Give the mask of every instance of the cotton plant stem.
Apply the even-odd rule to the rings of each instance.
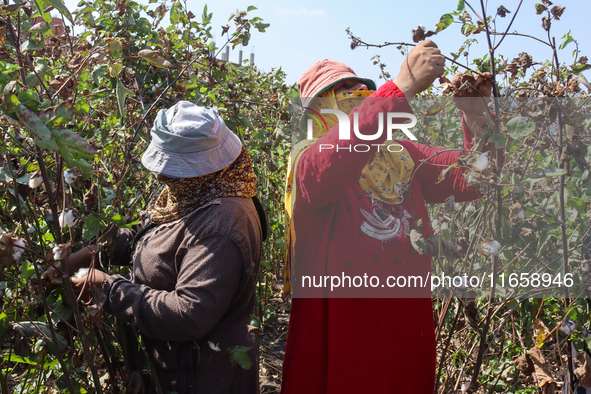
[[[96,393],[102,394],[102,389],[96,366],[92,356],[88,339],[85,331],[84,322],[79,309],[77,300],[73,292],[72,286],[68,276],[64,277],[64,285],[68,298],[71,303],[74,312],[73,314],[81,339],[83,350],[93,377]],[[67,272],[64,261],[62,259],[62,271]]]
[[[436,383],[435,392],[437,394],[440,383],[440,378],[444,363],[446,355],[452,339],[454,332],[455,327],[460,315],[461,307],[459,307],[457,312],[455,316],[450,330],[443,350],[440,359],[438,370],[436,374]],[[446,304],[446,313],[452,299],[453,298],[449,298]]]
[[[495,285],[498,275],[497,271],[498,261],[498,257],[493,255],[492,264],[492,281],[484,326],[481,333],[480,344],[468,393],[472,393],[476,390],[479,373],[482,365],[486,349],[487,336],[491,325],[492,317],[492,302],[495,296]],[[498,115],[499,104],[498,100],[499,94],[496,84],[495,52],[495,48],[492,43],[490,32],[490,28],[487,20],[486,11],[484,0],[480,0],[482,12],[482,19],[484,23],[489,52],[489,56],[491,64],[492,83],[495,111]],[[502,192],[501,187],[495,186],[496,202],[496,220],[495,237],[501,240],[502,216]],[[500,151],[495,149],[496,155],[495,160],[497,169],[500,173],[500,168],[501,158]],[[494,129],[498,131],[498,119],[494,118]]]
[[[59,215],[55,198],[56,197],[53,192],[47,170],[46,168],[42,151],[37,147],[37,160],[42,176],[48,196],[50,208],[52,213],[53,219],[53,224],[56,243],[61,244],[62,242],[62,235],[61,228],[59,224]]]
[[[559,180],[560,182],[559,197],[560,221],[562,248],[563,270],[563,279],[568,272],[568,240],[566,232],[565,196],[564,195],[565,190],[566,174],[560,176]],[[559,166],[564,148],[564,122],[561,109],[558,113],[559,137],[559,147],[558,160]],[[568,366],[568,370],[571,377],[571,381],[567,382],[572,389],[572,381],[574,375],[572,367],[572,354],[570,350],[570,341],[567,341],[568,351],[567,350]],[[552,45],[555,65],[555,71],[558,78],[559,78],[559,73],[560,65],[557,53],[555,39],[553,36],[552,41]],[[569,292],[567,286],[563,286],[565,300],[564,301],[565,308],[567,308],[569,303]],[[564,165],[569,166],[568,162]],[[549,29],[547,34],[550,34]]]

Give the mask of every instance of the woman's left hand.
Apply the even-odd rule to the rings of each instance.
[[[492,92],[491,73],[487,72],[481,74],[472,75],[460,73],[456,73],[452,79],[451,83],[455,89],[459,89],[453,94],[454,100],[454,104],[460,109],[466,113],[482,114],[487,111],[485,107],[489,100]],[[468,82],[463,76],[470,77]]]
[[[91,292],[92,286],[96,286],[102,288],[104,280],[108,279],[109,275],[99,270],[95,269],[87,269],[87,275],[79,278],[74,276],[70,277],[70,281],[73,287],[75,294],[80,297],[81,300],[88,301],[93,297]]]
[[[471,128],[478,126],[482,126],[489,118],[487,107],[492,91],[491,73],[486,72],[484,73],[471,76],[461,73],[456,73],[451,82],[455,89],[459,89],[453,95],[453,100],[456,107],[463,111],[466,123]],[[464,81],[468,78],[469,82]]]

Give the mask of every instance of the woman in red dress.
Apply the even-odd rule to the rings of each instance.
[[[330,288],[332,277],[352,277],[374,272],[385,283],[385,275],[406,276],[424,275],[431,271],[431,255],[414,253],[408,234],[413,223],[423,220],[425,238],[432,235],[425,203],[440,203],[453,194],[457,202],[479,199],[479,192],[468,186],[461,170],[449,171],[443,182],[437,182],[442,169],[455,162],[460,153],[453,151],[433,155],[443,149],[422,145],[407,139],[387,142],[385,133],[371,142],[352,131],[350,140],[339,139],[339,129],[334,118],[324,114],[328,131],[314,125],[314,140],[296,145],[293,150],[286,196],[286,207],[290,218],[291,280],[293,296],[289,330],[283,368],[282,393],[424,393],[433,394],[436,358],[433,315],[430,284],[425,288],[370,287],[370,285]],[[350,125],[354,125],[354,112],[358,113],[359,132],[366,135],[375,134],[381,112],[413,113],[406,99],[426,89],[444,70],[444,60],[433,41],[424,41],[411,50],[397,78],[376,89],[372,81],[359,78],[344,64],[327,60],[314,63],[298,81],[303,103],[312,113],[322,113],[321,109],[339,109],[350,113]],[[464,111],[463,125],[466,150],[472,146],[472,131],[486,123],[486,109],[484,104],[458,106]],[[302,281],[302,277],[329,278],[328,286],[317,287]],[[490,97],[491,85],[487,80],[470,93]],[[350,150],[350,146],[375,144],[368,152]],[[349,98],[359,96],[358,104]],[[428,164],[418,165],[427,158]]]

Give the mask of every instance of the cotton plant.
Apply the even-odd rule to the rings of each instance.
[[[67,244],[60,244],[58,245],[53,247],[52,250],[53,254],[53,258],[55,261],[63,259],[67,256],[70,250],[70,246]]]
[[[78,212],[75,208],[68,208],[66,209],[60,213],[59,217],[59,221],[60,227],[70,227],[74,226],[77,222],[80,216]]]
[[[479,246],[479,250],[482,255],[484,255],[497,256],[499,253],[501,249],[501,244],[497,241],[491,238],[489,238],[482,242]]]
[[[43,182],[43,179],[40,171],[35,171],[34,173],[30,174],[28,184],[30,188],[35,189],[39,187]]]
[[[488,154],[484,153],[480,154],[472,164],[472,168],[476,171],[481,172],[487,169],[489,162]]]
[[[63,173],[65,182],[69,185],[71,186],[71,184],[76,182],[81,176],[81,172],[79,169],[75,168],[71,168],[69,169],[64,171]]]
[[[8,257],[8,262],[18,262],[21,258],[25,250],[26,243],[23,239],[18,237],[14,234],[5,231],[0,228],[0,255],[4,255]]]

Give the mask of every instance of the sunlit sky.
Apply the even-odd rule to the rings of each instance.
[[[255,5],[258,9],[248,14],[252,17],[258,16],[271,25],[264,34],[254,30],[249,47],[242,48],[246,59],[254,50],[256,66],[266,72],[280,66],[287,74],[287,83],[295,83],[304,70],[315,61],[326,58],[341,61],[352,67],[359,76],[373,78],[380,86],[379,69],[371,61],[372,56],[379,54],[394,78],[404,58],[396,47],[350,49],[350,42],[345,31],[348,26],[354,34],[369,43],[378,44],[385,42],[412,42],[411,30],[420,24],[433,31],[442,14],[456,11],[458,0],[416,0],[408,2],[375,0],[357,1],[318,1],[304,0],[297,2],[270,0],[227,0],[207,3],[209,12],[213,12],[212,24],[216,42],[222,44],[226,39],[221,34],[223,25],[227,24],[230,14],[238,10],[246,10],[248,6]],[[591,1],[564,0],[555,4],[567,7],[561,19],[552,23],[551,34],[559,45],[564,34],[569,30],[578,42],[581,55],[591,55],[590,29],[588,20],[591,9]],[[533,56],[533,60],[541,62],[552,57],[551,48],[537,41],[525,37],[507,36],[497,51],[510,61],[524,51]],[[541,26],[542,15],[535,14],[535,0],[524,0],[510,30],[548,40],[547,34]],[[456,52],[464,42],[465,38],[460,32],[461,25],[455,23],[432,38],[446,56],[451,57],[450,52]],[[504,18],[496,17],[496,29],[501,32],[506,29],[519,4],[517,0],[487,1],[487,13],[495,14],[498,6],[502,5],[512,12]],[[473,37],[479,41],[470,48],[468,58],[461,56],[459,60],[465,64],[488,53],[486,36],[482,33]],[[571,44],[557,53],[561,63],[572,64],[575,44]],[[187,7],[200,19],[205,2],[193,0],[187,0]],[[473,0],[469,3],[481,14],[480,1]],[[230,55],[230,60],[238,62],[238,46]],[[77,1],[67,0],[66,4],[70,10],[76,9]]]

